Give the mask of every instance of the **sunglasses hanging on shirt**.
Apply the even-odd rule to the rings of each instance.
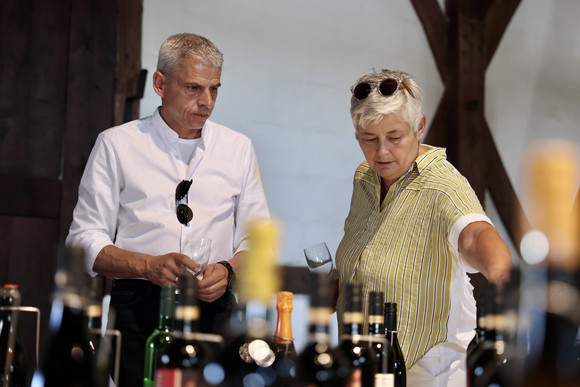
[[[192,180],[182,180],[178,185],[176,189],[175,195],[176,207],[176,213],[178,221],[182,224],[186,225],[190,222],[193,217],[193,213],[191,209],[188,205],[188,192],[192,183]],[[184,203],[181,202],[184,200]]]

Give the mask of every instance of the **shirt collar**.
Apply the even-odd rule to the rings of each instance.
[[[157,129],[160,134],[166,139],[171,141],[175,141],[179,138],[177,133],[172,129],[167,124],[163,119],[160,113],[160,106],[155,111],[152,117],[152,126]],[[207,120],[202,128],[202,134],[198,146],[205,150],[207,144],[211,137],[211,121]]]

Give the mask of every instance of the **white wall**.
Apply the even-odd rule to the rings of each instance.
[[[145,0],[143,26],[143,65],[151,76],[155,69],[157,50],[164,39],[174,33],[186,31],[204,35],[220,47],[225,59],[219,98],[212,119],[247,134],[253,139],[258,155],[271,210],[285,224],[284,264],[304,265],[303,247],[325,240],[334,254],[342,235],[343,223],[348,211],[354,170],[364,158],[354,138],[349,112],[350,85],[371,68],[387,68],[403,70],[416,76],[424,89],[424,111],[428,120],[434,115],[443,88],[421,25],[409,0],[367,0],[363,2],[340,0],[303,0],[283,1],[261,0],[218,0],[205,2],[188,0]],[[580,14],[580,3],[576,0],[523,0],[520,5],[487,72],[486,97],[486,117],[512,183],[517,186],[521,157],[526,146],[539,138],[560,137],[579,143],[580,102],[580,27],[576,16]],[[150,114],[159,103],[149,80],[141,107],[142,116]],[[502,233],[503,227],[490,202],[485,207]]]

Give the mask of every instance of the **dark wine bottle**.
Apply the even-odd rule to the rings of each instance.
[[[343,332],[340,338],[339,347],[350,360],[353,368],[352,382],[357,383],[361,382],[363,386],[373,386],[375,375],[378,369],[378,363],[376,354],[363,330],[364,321],[363,306],[362,285],[351,283],[346,285],[346,303],[345,312],[343,318]],[[357,375],[361,375],[359,382]]]
[[[378,365],[378,369],[375,375],[375,387],[394,387],[394,350],[385,336],[384,315],[383,311],[384,301],[384,297],[382,292],[372,291],[369,294],[369,300],[368,304],[369,308],[368,334],[370,343],[376,354]]]
[[[109,384],[109,375],[113,375],[112,345],[109,337],[105,335],[105,330],[102,326],[103,285],[103,277],[99,275],[88,279],[88,286],[85,287],[84,302],[84,311],[87,322],[89,345],[94,354],[98,373],[97,377],[101,378],[100,384],[104,386]]]
[[[488,312],[485,319],[485,336],[478,346],[475,347],[467,364],[467,385],[471,387],[495,385],[502,386],[499,374],[499,368],[502,356],[505,350],[504,333],[504,325],[505,321],[504,317],[502,288],[500,284],[490,284],[487,286],[485,294]]]
[[[21,297],[18,285],[14,284],[5,284],[0,290],[0,377],[0,385],[5,386],[27,386],[28,372],[27,360],[21,340],[18,331],[18,316],[19,312],[17,308],[20,307]]]
[[[224,371],[217,361],[218,355],[223,345],[222,337],[214,334],[204,334],[199,332],[199,325],[200,311],[197,296],[197,278],[188,274],[178,278],[179,287],[178,302],[175,308],[175,328],[173,334],[173,341],[167,344],[164,349],[159,351],[159,361],[155,373],[155,385],[159,387],[167,387],[192,385],[193,386],[217,385],[224,381]]]
[[[350,361],[341,351],[331,347],[330,328],[330,318],[332,311],[330,306],[331,286],[329,274],[323,273],[313,273],[310,282],[310,304],[308,322],[309,326],[308,331],[309,333],[306,346],[299,355],[297,369],[299,385],[314,387],[337,387],[346,386],[346,379],[350,372]]]
[[[268,306],[272,298],[279,290],[279,276],[277,271],[276,256],[278,252],[278,228],[276,223],[255,222],[249,226],[249,246],[248,255],[242,267],[242,273],[238,278],[238,286],[239,304],[230,325],[226,347],[221,357],[222,364],[226,372],[226,386],[241,387],[253,385],[271,386],[278,380],[278,375],[274,367],[276,348],[272,339],[273,335],[269,329],[269,310]]]
[[[277,295],[277,302],[276,306],[277,312],[277,320],[275,334],[273,340],[275,348],[275,358],[274,367],[278,376],[278,381],[275,385],[287,385],[296,378],[296,367],[297,355],[292,334],[291,317],[291,313],[293,309],[293,293],[285,291],[280,291]]]
[[[158,325],[156,329],[148,338],[146,342],[144,374],[144,387],[155,387],[155,371],[158,365],[160,353],[165,350],[166,346],[173,341],[173,337],[175,310],[176,287],[171,286],[163,286],[161,289]]]
[[[386,302],[384,311],[385,321],[385,327],[386,337],[393,349],[394,353],[393,361],[394,371],[394,383],[395,387],[406,387],[406,369],[404,356],[398,339],[397,304],[394,302]]]
[[[31,386],[97,386],[101,387],[94,353],[89,344],[89,336],[84,311],[85,302],[81,295],[86,284],[86,275],[83,271],[84,253],[82,249],[68,246],[65,250],[60,248],[57,257],[57,269],[55,273],[55,285],[48,329],[47,342],[40,367],[34,374]]]
[[[469,359],[473,351],[484,338],[485,334],[485,301],[480,298],[477,302],[476,307],[476,323],[475,334],[468,346],[466,350],[466,362],[469,363]]]

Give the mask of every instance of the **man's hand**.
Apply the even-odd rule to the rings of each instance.
[[[213,302],[222,296],[226,292],[228,280],[228,271],[222,264],[209,264],[206,268],[203,274],[203,278],[198,283],[198,298],[203,301],[208,302]]]
[[[140,253],[133,252],[119,248],[113,245],[109,245],[102,249],[99,253],[93,267],[94,271],[103,275],[114,278],[144,278],[157,285],[162,286],[176,286],[176,280],[179,275],[190,274],[187,269],[196,271],[198,264],[194,263],[189,257],[183,254],[176,253],[172,253],[156,256]]]

